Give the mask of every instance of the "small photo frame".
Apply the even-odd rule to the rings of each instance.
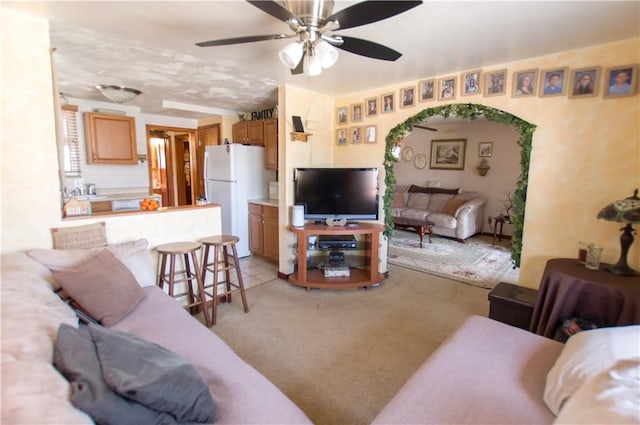
[[[468,72],[462,74],[462,95],[465,96],[474,95],[482,93],[481,86],[481,82],[482,70],[475,70]]]
[[[400,89],[400,108],[407,108],[415,106],[415,87],[406,87]]]
[[[396,111],[395,110],[395,102],[394,93],[386,93],[388,94],[383,94],[381,97],[381,103],[382,113],[387,113]]]
[[[353,144],[357,144],[362,143],[362,128],[358,126],[359,127],[350,127],[349,131],[349,135],[350,143]]]
[[[414,167],[418,169],[423,169],[426,165],[427,162],[426,157],[424,154],[420,153],[421,154],[417,154],[414,158]]]
[[[431,150],[430,169],[456,170],[463,170],[465,162],[466,139],[444,139],[440,140],[431,140]]]
[[[485,72],[485,82],[483,96],[486,97],[502,95],[506,94],[507,74],[507,69],[501,69],[499,70]]]
[[[418,101],[420,102],[424,102],[428,101],[435,100],[435,83],[436,83],[435,79],[430,79],[426,80],[423,80],[418,83],[419,96]]]
[[[438,80],[438,86],[439,100],[454,100],[456,97],[456,84],[457,80],[456,76],[449,76],[451,77],[446,77]]]
[[[377,126],[375,125],[370,125],[365,127],[364,142],[367,143],[376,143],[377,141]]]
[[[336,130],[336,144],[340,146],[346,146],[347,144],[347,133],[348,129],[346,128],[340,128]]]
[[[372,117],[377,115],[378,113],[378,98],[376,97],[372,97],[374,98],[369,98],[365,100],[365,116],[368,117]]]
[[[491,157],[493,152],[493,142],[480,142],[478,146],[478,156],[481,157]]]
[[[336,108],[336,121],[337,125],[344,125],[348,123],[348,111],[346,106],[342,106],[344,107],[340,107]]]
[[[363,103],[357,103],[351,105],[351,122],[358,122],[362,121],[363,117],[363,107],[364,109]]]
[[[634,95],[636,91],[638,69],[638,65],[626,65],[610,68],[608,68],[605,74],[605,80],[604,97],[607,98],[621,97]]]
[[[565,96],[568,84],[568,67],[562,67],[560,68],[556,68],[544,70],[541,71],[541,75],[539,87],[539,97]]]
[[[537,69],[531,69],[529,70],[514,72],[512,97],[516,98],[534,96],[536,95],[536,87],[538,71]]]
[[[597,96],[599,91],[600,71],[600,66],[594,66],[590,67],[572,70],[569,88],[569,98],[579,98]]]

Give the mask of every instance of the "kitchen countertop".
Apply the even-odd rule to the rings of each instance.
[[[279,200],[277,199],[266,198],[262,198],[260,199],[255,199],[247,201],[250,203],[274,207],[279,207]]]
[[[68,199],[86,200],[93,201],[104,201],[123,200],[144,198],[151,197],[157,198],[161,198],[161,194],[137,193],[121,193],[117,194],[90,195],[73,196]]]

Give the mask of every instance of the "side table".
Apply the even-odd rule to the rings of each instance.
[[[493,239],[492,245],[495,245],[496,239],[497,236],[499,242],[500,240],[501,242],[503,235],[503,227],[505,223],[510,223],[510,220],[508,216],[500,215],[501,216],[494,217],[493,220],[494,220]],[[498,225],[499,227],[499,234],[498,231]]]
[[[529,330],[545,337],[553,338],[556,330],[563,320],[572,317],[577,317],[602,322],[610,326],[640,324],[640,277],[626,277],[613,274],[604,269],[608,264],[601,263],[599,270],[589,270],[577,259],[552,259],[547,262],[538,293]]]

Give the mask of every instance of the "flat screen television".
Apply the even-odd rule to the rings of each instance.
[[[309,220],[325,220],[329,218],[340,220],[378,220],[379,189],[378,182],[379,175],[378,168],[295,168],[294,173],[294,204],[304,206],[304,219]]]

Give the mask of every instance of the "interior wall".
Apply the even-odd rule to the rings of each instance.
[[[147,154],[146,125],[154,125],[172,127],[195,129],[197,125],[197,120],[175,117],[171,117],[140,113],[138,106],[118,105],[112,103],[70,98],[69,103],[78,106],[78,112],[77,116],[79,139],[81,154],[81,168],[83,180],[87,183],[95,183],[98,194],[106,189],[110,191],[145,192],[149,190],[149,175],[147,162],[139,162],[135,165],[104,165],[100,164],[88,165],[86,159],[86,141],[84,123],[84,113],[94,111],[99,108],[122,111],[135,119],[137,154]],[[73,187],[72,182],[67,182],[67,186]]]
[[[326,141],[331,139],[332,131],[330,126],[324,124],[331,121],[331,117],[333,105],[331,98],[327,96],[285,85],[278,90],[278,127],[279,135],[278,139],[279,211],[279,271],[286,274],[292,274],[296,256],[294,246],[295,242],[293,233],[287,231],[287,226],[291,221],[291,210],[294,203],[294,188],[293,179],[295,167],[329,167],[334,165],[334,146]],[[292,119],[293,115],[301,117],[306,131],[312,134],[306,142],[298,141],[292,141],[291,134],[294,130]],[[318,124],[309,128],[306,121],[312,121]]]
[[[579,240],[587,240],[603,247],[603,262],[615,263],[620,255],[619,224],[596,219],[599,210],[612,201],[632,195],[634,189],[640,185],[640,105],[638,95],[607,99],[602,97],[602,86],[598,96],[572,99],[567,96],[511,98],[513,72],[535,68],[546,69],[567,66],[572,69],[601,65],[602,69],[640,62],[640,38],[626,40],[486,67],[483,72],[507,68],[507,94],[485,98],[482,94],[461,97],[459,93],[453,103],[476,103],[506,111],[537,126],[534,135],[526,206],[520,281],[520,285],[538,288],[547,260],[559,257],[573,258],[577,256],[577,244]],[[380,135],[384,138],[393,127],[426,108],[451,103],[435,100],[365,119],[363,125],[376,124]],[[399,97],[399,88],[416,85],[418,81],[409,81],[397,85],[378,88],[335,98],[335,106],[347,106],[392,91]],[[629,263],[636,269],[640,269],[640,244],[634,243],[629,254]],[[340,158],[356,158],[359,147],[345,146]],[[381,164],[384,153],[384,143],[372,146]],[[458,76],[467,70],[452,70],[442,75],[425,75],[424,79],[448,76],[455,72]],[[334,116],[333,127],[337,128]]]
[[[216,207],[195,208],[168,212],[127,214],[102,218],[91,217],[62,220],[60,200],[61,187],[59,182],[53,95],[48,24],[46,20],[6,10],[0,6],[2,71],[0,84],[2,88],[1,143],[2,178],[0,182],[1,190],[1,253],[8,253],[38,248],[52,248],[50,228],[55,227],[76,226],[105,220],[108,240],[113,243],[146,238],[152,248],[160,244],[184,240],[194,240],[221,232],[220,209]]]
[[[483,232],[491,233],[493,228],[486,219],[505,212],[504,204],[507,198],[515,192],[517,178],[520,173],[520,149],[517,143],[519,136],[518,132],[511,126],[479,119],[473,121],[450,118],[441,123],[427,122],[426,126],[437,129],[437,132],[415,128],[404,140],[402,146],[412,148],[414,155],[423,154],[428,160],[430,157],[432,140],[465,139],[466,143],[464,170],[447,170],[431,169],[428,163],[422,170],[415,167],[413,159],[407,162],[401,158],[395,165],[394,172],[398,185],[415,185],[426,186],[429,181],[438,181],[443,188],[459,188],[466,191],[476,191],[488,199],[484,209]],[[480,142],[493,142],[493,156],[485,158],[491,167],[485,176],[480,176],[476,168],[481,159],[478,154],[478,146]],[[511,224],[505,224],[503,234],[512,235]]]

